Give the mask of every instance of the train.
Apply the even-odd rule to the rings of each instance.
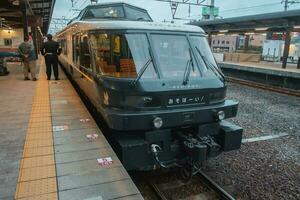
[[[186,169],[197,169],[205,163],[208,158],[215,156],[225,151],[240,149],[243,129],[227,120],[237,115],[238,105],[237,101],[226,99],[227,84],[224,76],[217,64],[209,47],[206,34],[200,27],[189,25],[153,21],[147,10],[125,3],[106,3],[90,5],[83,9],[63,30],[55,35],[61,46],[63,52],[59,57],[59,61],[67,74],[99,114],[104,122],[109,128],[109,135],[114,142],[113,147],[126,170],[151,170],[159,168],[167,168],[180,167]]]

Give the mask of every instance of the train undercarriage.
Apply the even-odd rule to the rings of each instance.
[[[118,132],[113,133],[116,142],[115,149],[120,159],[127,170],[131,170],[135,169],[142,170],[151,170],[161,168],[181,167],[186,170],[190,168],[191,172],[186,172],[187,176],[195,174],[198,168],[203,165],[208,158],[216,156],[225,151],[240,149],[243,129],[227,121],[223,120],[223,121],[196,126],[177,127],[177,128],[148,131],[143,133],[136,133],[126,134]]]

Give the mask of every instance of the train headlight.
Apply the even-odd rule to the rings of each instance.
[[[225,112],[223,111],[218,111],[217,116],[218,120],[222,120],[225,119]]]
[[[162,118],[158,117],[155,117],[153,121],[153,123],[154,127],[158,129],[162,127],[163,123],[163,122]]]

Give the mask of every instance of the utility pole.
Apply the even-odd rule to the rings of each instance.
[[[284,11],[287,11],[289,6],[290,3],[290,5],[295,4],[299,4],[300,2],[299,0],[282,0],[281,3],[282,4],[284,4]]]
[[[288,0],[284,0],[284,11],[287,11],[288,7],[288,3],[289,1]]]
[[[214,17],[214,0],[211,0],[210,9],[210,15],[209,19],[212,20]]]

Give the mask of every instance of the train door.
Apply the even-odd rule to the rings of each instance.
[[[73,67],[70,67],[70,72],[75,80],[78,82],[80,82],[80,79],[81,75],[77,70],[73,68],[74,67],[78,69],[79,69],[80,63],[79,64],[80,48],[80,35],[79,33],[77,34],[72,36],[72,59],[73,63],[72,65]]]
[[[90,51],[88,36],[87,34],[80,36],[79,55],[79,68],[82,74],[80,82],[85,93],[94,104],[95,104],[95,96],[96,90],[95,85],[93,80],[93,76],[92,63]]]

